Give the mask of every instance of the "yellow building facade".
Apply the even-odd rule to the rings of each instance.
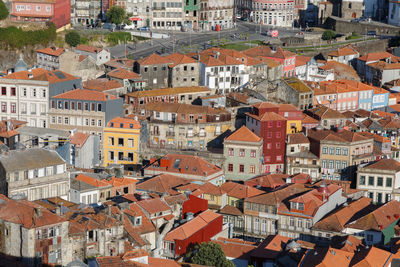
[[[107,166],[110,164],[137,164],[138,160],[138,154],[140,146],[140,132],[141,126],[139,122],[133,119],[127,118],[116,117],[108,122],[107,126],[104,130],[104,137],[103,141],[104,145],[104,165]]]

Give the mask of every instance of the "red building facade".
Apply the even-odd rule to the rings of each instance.
[[[253,113],[246,113],[246,127],[250,129],[264,140],[263,149],[263,168],[265,173],[275,173],[283,171],[285,154],[285,145],[287,121],[284,117],[278,114],[279,110],[278,106],[268,103],[261,103],[261,104],[253,106]]]
[[[208,200],[200,198],[190,194],[188,198],[190,198],[184,202],[182,206],[182,216],[185,217],[185,215],[189,212],[190,212],[196,215],[197,214],[201,212],[206,211],[208,208]]]

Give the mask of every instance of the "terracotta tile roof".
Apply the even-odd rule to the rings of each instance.
[[[394,258],[391,253],[385,250],[372,246],[369,248],[365,247],[359,251],[355,253],[353,258],[351,264],[352,267],[358,267],[379,266],[388,266],[390,265],[390,261]]]
[[[139,80],[143,78],[138,74],[132,71],[127,70],[123,68],[117,68],[107,73],[107,76],[120,79],[128,79]]]
[[[230,205],[226,205],[221,209],[220,208],[219,213],[224,214],[239,216],[242,216],[243,214],[238,208]]]
[[[106,181],[97,179],[83,174],[78,174],[75,178],[75,179],[86,183],[96,187],[106,187],[110,186]]]
[[[261,141],[261,138],[259,137],[247,128],[246,126],[243,126],[237,130],[227,137],[226,136],[225,141],[231,141],[250,142],[257,142],[257,143]]]
[[[382,136],[380,136],[380,135],[368,132],[360,132],[360,134],[369,138],[373,138],[374,140],[375,141],[381,143],[391,143],[391,140],[389,138]]]
[[[250,253],[256,248],[255,243],[250,242],[241,240],[242,239],[235,239],[223,238],[221,237],[216,240],[210,241],[220,245],[226,256],[226,257],[236,259],[245,259],[250,260]]]
[[[296,61],[295,63],[296,67],[306,65],[308,61],[309,62],[312,58],[312,57],[297,55],[296,56]]]
[[[306,192],[312,190],[310,189],[313,189],[308,187],[303,184],[290,184],[271,192],[263,194],[248,198],[245,199],[245,202],[255,203],[267,205],[272,206],[276,206],[276,205],[281,203],[282,201],[290,196]]]
[[[296,56],[296,54],[292,52],[285,50],[280,47],[277,47],[276,51],[273,51],[270,47],[261,45],[261,46],[254,47],[243,51],[242,52],[251,57],[263,56],[283,59]]]
[[[130,185],[135,184],[139,181],[138,180],[129,178],[123,178],[125,177],[119,178],[113,176],[111,179],[105,181],[114,187],[119,187],[126,186]]]
[[[165,193],[169,190],[179,186],[182,185],[190,183],[191,180],[183,178],[168,174],[163,173],[151,178],[148,180],[138,183],[136,187],[138,190],[145,191],[150,191],[160,193]]]
[[[395,56],[387,52],[376,52],[374,53],[369,53],[358,58],[358,60],[364,61],[367,62],[376,61],[388,58],[392,58],[392,62],[399,62],[398,57]]]
[[[265,193],[265,192],[250,186],[241,184],[234,182],[225,182],[225,183],[221,185],[221,189],[226,192],[228,196],[233,197],[240,199],[242,199],[258,195]]]
[[[266,112],[259,116],[248,113],[245,114],[257,120],[262,121],[286,121],[286,118],[274,112]]]
[[[318,247],[313,250],[308,251],[301,261],[299,265],[303,267],[323,267],[338,266],[345,267],[350,266],[351,261],[354,255],[354,253],[341,250],[330,247]]]
[[[200,55],[200,59],[199,61],[203,64],[209,67],[216,66],[235,65],[243,65],[243,62],[240,61],[235,58],[225,54],[220,54],[219,56],[215,55],[205,54],[206,53],[201,53]]]
[[[202,158],[197,156],[178,154],[167,154],[162,158],[167,166],[157,166],[154,164],[146,169],[153,170],[171,174],[176,173],[201,176],[209,176],[217,173],[221,171],[221,169],[215,165],[207,161]]]
[[[39,53],[55,56],[60,56],[65,50],[62,48],[50,47],[46,47],[48,48],[38,49],[37,48],[36,52]]]
[[[154,225],[151,220],[150,220],[139,206],[137,203],[131,203],[130,205],[129,203],[129,208],[123,210],[123,213],[128,215],[132,217],[142,217],[142,224],[140,225],[134,225],[133,228],[135,232],[136,233],[140,235],[152,232],[154,232],[156,229]],[[119,213],[121,212],[119,209],[115,211]]]
[[[303,117],[302,124],[318,124],[319,122],[319,121],[313,118],[306,114],[303,114]]]
[[[87,139],[89,136],[89,134],[86,134],[82,132],[75,132],[71,137],[71,139],[70,143],[76,145],[78,147],[82,147],[85,143]]]
[[[134,63],[135,61],[131,59],[123,58],[120,58],[116,59],[112,59],[104,64],[105,66],[109,66],[115,68],[120,68],[133,69]]]
[[[140,129],[141,127],[140,123],[136,120],[128,118],[116,117],[112,119],[107,123],[107,127],[111,128],[122,129],[120,128],[129,129]],[[113,123],[113,126],[111,126],[111,123]]]
[[[381,117],[390,117],[394,118],[396,115],[392,113],[386,112],[379,110],[375,110],[373,111],[372,112],[372,113],[377,115]]]
[[[141,65],[148,65],[165,64],[171,64],[175,63],[171,60],[165,57],[160,56],[156,54],[151,54],[151,55],[141,59],[137,60],[137,64],[138,63]]]
[[[83,51],[91,53],[96,53],[96,54],[102,51],[104,49],[101,47],[90,46],[88,45],[81,44],[77,46],[76,49],[77,50]]]
[[[169,196],[165,196],[164,199],[167,204],[171,206],[175,205],[176,204],[182,205],[188,199],[185,194],[182,193],[180,194]]]
[[[81,62],[87,58],[89,56],[83,55],[79,55],[78,61]]]
[[[350,45],[346,45],[348,46],[341,47],[328,53],[328,56],[336,57],[345,56],[354,55],[358,54],[358,52],[355,48]]]
[[[50,225],[61,223],[66,221],[65,219],[51,212],[42,206],[30,201],[26,200],[16,200],[10,199],[0,193],[0,218],[1,220],[17,224],[27,229],[35,228]],[[41,211],[41,215],[37,213]]]
[[[84,89],[93,90],[101,92],[114,89],[121,88],[124,86],[122,84],[115,80],[109,80],[105,78],[97,78],[99,79],[88,80],[83,83],[83,87]]]
[[[196,217],[189,221],[168,232],[164,239],[165,241],[169,241],[173,242],[176,240],[184,240],[188,238],[196,233],[213,221],[222,216],[222,215],[213,212],[209,210],[206,210],[196,216]]]
[[[331,244],[333,248],[349,252],[355,252],[359,249],[364,247],[362,239],[352,235],[342,236],[337,235],[337,236],[332,237]]]
[[[195,105],[180,103],[158,102],[153,102],[146,104],[144,107],[145,110],[150,111],[171,112],[181,114],[231,114],[226,109],[222,108],[212,108],[208,106],[203,106]]]
[[[333,213],[329,214],[315,224],[313,227],[314,230],[319,230],[332,232],[336,232],[338,233],[345,229],[345,225],[350,222],[361,217],[367,213],[371,211],[372,206],[371,203],[371,199],[363,197],[347,205],[345,205],[335,210]]]
[[[333,70],[335,75],[335,78],[338,79],[347,78],[345,79],[360,81],[360,78],[355,70],[350,66],[346,64],[342,63],[332,60],[333,61],[328,61],[324,66],[320,66],[319,69],[328,70]]]
[[[107,93],[94,91],[85,89],[76,89],[71,91],[69,91],[55,96],[52,98],[63,99],[86,100],[89,101],[106,101],[118,99],[115,96]]]
[[[167,88],[157,89],[138,91],[127,93],[127,96],[136,98],[151,97],[169,95],[174,95],[192,93],[201,93],[199,92],[209,93],[212,91],[206,87],[200,86],[193,86],[191,87],[185,87]]]
[[[221,196],[225,194],[226,192],[220,187],[208,182],[207,182],[202,185],[201,185],[199,189],[205,194],[217,196]]]
[[[394,222],[398,220],[400,215],[400,202],[393,200],[389,202],[378,208],[366,215],[350,223],[346,224],[346,228],[350,228],[362,230],[374,230],[379,232],[384,230]]]
[[[400,162],[396,161],[398,160],[390,159],[381,159],[381,160],[373,162],[363,167],[363,168],[368,169],[369,169],[390,170],[398,172],[400,171]]]
[[[137,203],[141,208],[147,212],[147,213],[152,214],[160,212],[169,211],[171,210],[171,207],[165,202],[159,198],[156,198],[152,199],[145,199],[138,202]]]
[[[174,53],[166,56],[164,57],[174,63],[169,66],[172,67],[172,68],[178,65],[183,64],[190,64],[197,63],[197,60],[186,55],[178,53]]]
[[[236,101],[244,104],[248,104],[249,100],[249,96],[243,93],[233,92],[231,92],[227,97]]]
[[[288,237],[277,235],[269,235],[264,239],[260,245],[258,245],[256,249],[255,249],[251,252],[251,256],[255,258],[270,259],[276,259],[279,254],[284,250],[287,243],[289,242],[290,238]]]
[[[393,70],[400,69],[400,63],[387,63],[383,61],[376,61],[378,62],[374,62],[366,65],[368,66],[375,69],[382,70]]]
[[[295,133],[293,134],[288,134],[287,137],[287,144],[291,145],[296,144],[309,144],[310,142],[306,136],[305,137],[304,133]]]
[[[79,224],[80,229],[88,230],[101,229],[105,229],[110,228],[114,226],[118,226],[122,225],[120,221],[107,214],[103,212],[96,212],[93,207],[88,207],[81,210],[73,210],[67,211],[64,215],[70,222],[72,221]]]
[[[339,112],[333,109],[327,107],[323,105],[318,105],[318,106],[312,109],[307,110],[308,113],[317,116],[320,120],[323,119],[345,119],[345,116]]]
[[[289,175],[287,174],[268,174],[266,175],[261,175],[250,179],[246,181],[245,182],[244,184],[252,187],[256,187],[259,186],[265,188],[275,188],[285,184],[285,180],[284,179],[289,177]]]
[[[292,88],[297,92],[304,93],[312,93],[313,91],[310,87],[296,77],[292,77],[288,78],[284,78],[284,81]]]
[[[276,60],[268,58],[264,56],[257,56],[254,58],[262,62],[263,63],[268,64],[266,65],[270,68],[275,68],[283,65],[282,63]]]

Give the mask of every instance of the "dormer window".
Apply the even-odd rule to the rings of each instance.
[[[304,211],[304,203],[298,203],[298,210],[300,210]]]
[[[135,218],[135,225],[138,226],[142,225],[142,218],[143,217],[139,216]]]

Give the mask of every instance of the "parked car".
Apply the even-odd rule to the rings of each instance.
[[[116,26],[115,24],[111,23],[104,23],[102,26],[103,29],[107,29],[113,31],[115,30]]]
[[[359,22],[361,20],[358,18],[354,18],[356,19],[352,19],[351,22]]]
[[[367,34],[369,36],[373,36],[377,35],[376,31],[368,31]]]
[[[132,30],[136,28],[136,27],[133,23],[129,25],[125,24],[122,25],[122,29],[127,30]]]
[[[149,31],[149,28],[147,27],[141,27],[137,30],[142,31]]]

